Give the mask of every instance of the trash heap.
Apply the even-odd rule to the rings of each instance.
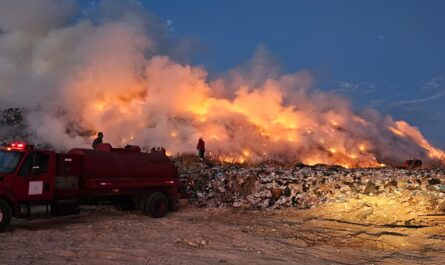
[[[4,109],[0,111],[0,125],[5,126],[5,125],[10,126],[16,126],[20,125],[23,121],[24,117],[23,115],[24,111],[23,109],[15,108],[7,108],[9,109]]]
[[[18,108],[9,108],[7,109],[0,110],[0,146],[5,145],[16,139],[25,139],[29,136],[26,131],[26,126],[24,121],[25,119],[25,110]]]
[[[262,209],[274,209],[286,207],[295,207],[299,209],[306,209],[329,203],[345,202],[365,196],[385,196],[396,198],[402,204],[429,203],[432,211],[439,212],[445,210],[445,169],[419,169],[413,170],[390,168],[377,168],[347,169],[342,167],[319,165],[315,166],[293,165],[271,161],[253,165],[226,164],[195,161],[191,158],[179,158],[175,161],[179,169],[180,176],[189,190],[198,198],[200,205],[208,207],[226,207]]]

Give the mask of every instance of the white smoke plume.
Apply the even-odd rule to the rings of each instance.
[[[135,144],[145,147],[163,146],[172,154],[194,151],[197,140],[201,135],[206,141],[208,151],[224,160],[237,162],[270,158],[280,158],[300,161],[309,164],[322,163],[349,166],[377,166],[387,162],[397,162],[414,157],[428,161],[444,159],[445,154],[428,143],[417,129],[401,121],[397,122],[372,110],[366,110],[359,114],[352,111],[347,100],[332,93],[318,91],[312,87],[312,76],[308,73],[280,74],[280,68],[264,48],[259,48],[253,59],[219,78],[210,80],[204,68],[176,62],[169,54],[175,54],[163,31],[163,23],[131,1],[102,1],[87,10],[80,10],[75,1],[45,0],[0,1],[0,107],[27,107],[30,111],[28,123],[35,136],[34,141],[49,143],[61,151],[73,147],[89,147],[96,132],[103,131],[107,142],[115,146]]]

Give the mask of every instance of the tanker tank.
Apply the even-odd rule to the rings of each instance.
[[[142,152],[139,147],[133,146],[126,148],[112,148],[110,144],[99,144],[96,150],[75,148],[70,150],[67,154],[80,155],[82,158],[82,179],[98,179],[102,178],[113,179],[143,179],[151,178],[155,179],[164,178],[176,178],[178,175],[177,170],[169,158],[162,152],[156,151],[148,153]]]

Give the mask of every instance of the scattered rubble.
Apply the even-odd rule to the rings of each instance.
[[[292,207],[299,209],[307,209],[321,206],[348,202],[362,204],[357,211],[353,211],[355,220],[365,220],[375,215],[388,204],[394,206],[387,209],[391,211],[405,211],[400,207],[411,208],[417,207],[415,213],[411,214],[407,208],[404,220],[385,220],[384,224],[394,223],[401,224],[411,218],[410,224],[414,224],[417,215],[422,214],[443,213],[445,209],[445,169],[416,169],[376,168],[348,169],[336,166],[328,166],[280,165],[265,162],[255,165],[226,164],[195,161],[191,158],[178,158],[176,162],[182,179],[191,179],[194,187],[187,187],[195,192],[200,204],[207,207],[228,207],[252,209],[275,209]]]

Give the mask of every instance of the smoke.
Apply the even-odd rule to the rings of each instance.
[[[385,161],[394,162],[411,156],[427,160],[444,158],[444,153],[430,145],[417,129],[403,122],[397,122],[372,110],[366,110],[359,114],[352,111],[347,100],[336,95],[314,89],[311,74],[305,71],[292,74],[281,74],[279,65],[264,47],[259,47],[253,59],[217,78],[211,80],[203,67],[178,63],[169,55],[181,50],[166,39],[164,23],[140,8],[136,1],[103,1],[82,11],[73,1],[46,0],[42,1],[0,1],[0,107],[25,106],[29,109],[28,123],[35,136],[34,141],[48,143],[59,149],[65,150],[72,147],[89,147],[96,132],[104,132],[105,140],[115,146],[137,144],[144,147],[163,146],[171,153],[194,152],[198,137],[205,137],[208,151],[224,160],[241,161],[271,158],[281,158],[297,160],[310,164],[321,163],[351,166],[376,166]]]

